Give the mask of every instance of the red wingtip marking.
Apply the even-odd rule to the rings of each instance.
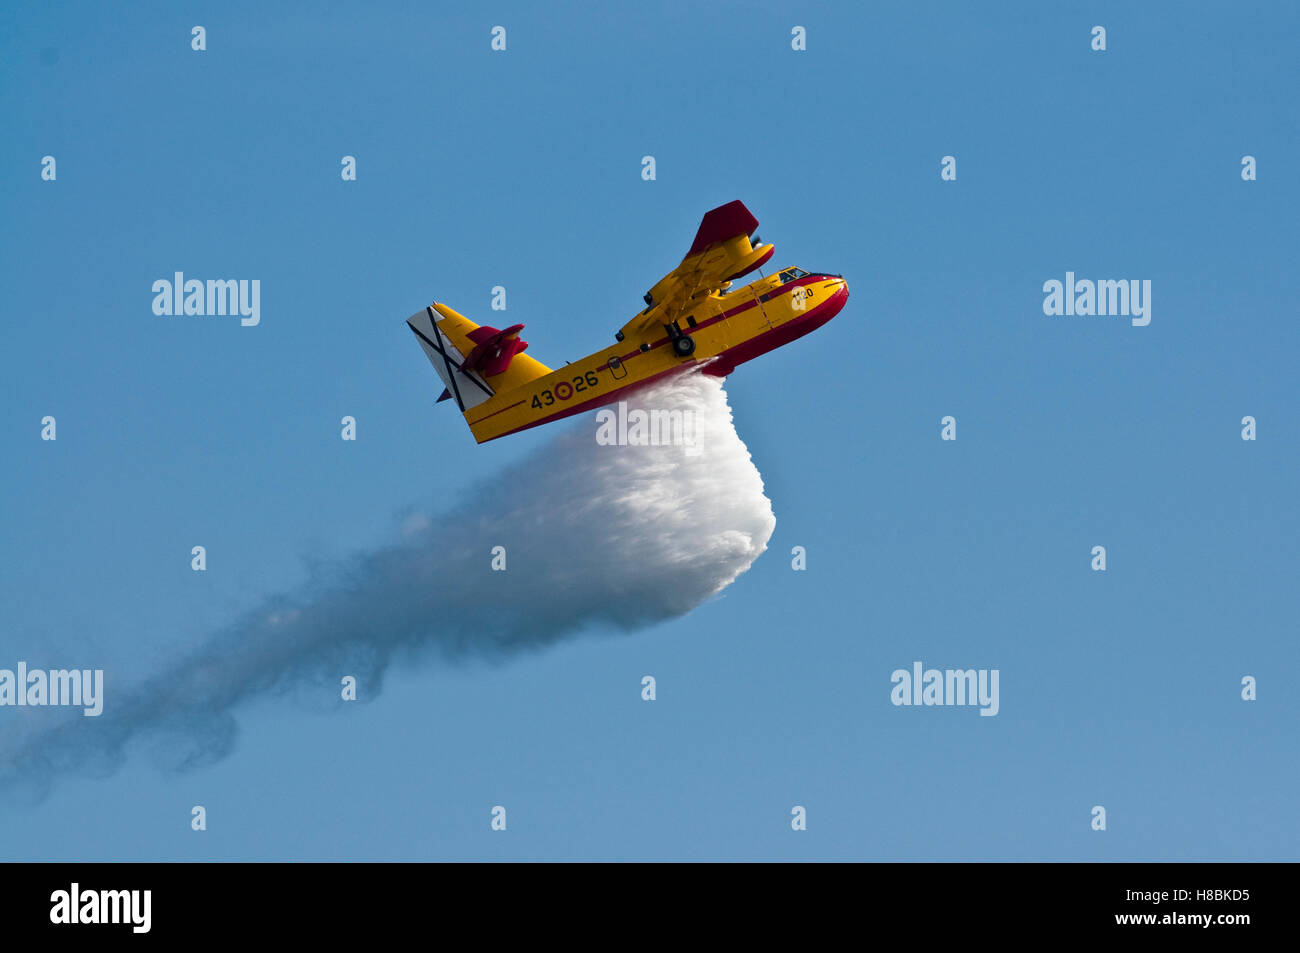
[[[704,216],[692,246],[686,257],[691,257],[705,250],[708,246],[743,234],[750,235],[758,228],[758,221],[739,199],[708,211]]]

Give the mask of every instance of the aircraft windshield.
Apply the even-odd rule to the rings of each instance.
[[[792,268],[785,271],[781,272],[779,276],[782,283],[786,283],[808,275],[809,273],[798,268]]]

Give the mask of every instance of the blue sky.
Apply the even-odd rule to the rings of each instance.
[[[435,298],[486,324],[492,286],[503,284],[536,358],[554,365],[604,346],[687,249],[704,210],[741,197],[782,264],[845,274],[853,293],[846,310],[817,333],[739,369],[726,389],[778,519],[768,552],[724,594],[685,617],[631,635],[599,631],[506,663],[426,664],[392,671],[380,699],[325,716],[275,696],[241,708],[238,749],[214,767],[174,776],[138,756],[112,777],[65,781],[39,806],[4,809],[0,857],[25,860],[468,859],[1296,860],[1297,700],[1297,432],[1295,8],[1281,4],[830,4],[371,6],[323,11],[302,5],[128,5],[8,5],[0,14],[0,198],[7,319],[0,331],[3,461],[0,666],[35,658],[144,676],[265,598],[303,584],[309,569],[392,540],[404,512],[459,496],[549,439],[545,429],[476,447],[402,320]],[[151,282],[174,273],[261,279],[261,324],[153,315]],[[890,673],[913,663],[1001,671],[1001,713],[890,705]],[[1044,316],[1042,283],[1066,274],[1152,280],[1152,320]],[[194,543],[208,547],[208,572],[188,569]],[[494,804],[508,806],[509,831],[488,829]],[[189,830],[191,805],[208,808],[208,831]],[[358,419],[356,444],[338,439],[343,414]],[[340,181],[341,156],[357,157],[358,181]],[[1089,570],[1092,546],[1107,546],[1107,572]],[[942,416],[958,418],[958,441],[940,441]],[[1240,700],[1242,676],[1258,678],[1259,700]],[[58,441],[39,440],[44,415],[57,416]],[[790,830],[793,804],[808,808],[808,830]],[[1258,181],[1241,180],[1242,155],[1258,158]],[[658,700],[640,700],[642,675],[657,677]],[[957,157],[957,181],[940,181],[942,156]],[[1107,51],[1089,49],[1093,25],[1107,27]],[[792,26],[807,27],[807,51],[790,50]],[[1242,416],[1258,419],[1258,440],[1240,440]],[[207,51],[189,49],[194,24],[207,28]],[[508,29],[504,54],[488,48],[496,24]],[[641,180],[641,156],[656,156],[657,180]],[[791,571],[794,545],[808,550],[808,571]],[[57,180],[41,181],[42,156],[57,158]],[[1089,827],[1096,804],[1108,809],[1107,831]]]

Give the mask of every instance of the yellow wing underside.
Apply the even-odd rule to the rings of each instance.
[[[710,246],[698,254],[688,257],[672,272],[659,281],[650,291],[650,306],[622,327],[622,335],[629,337],[655,326],[668,324],[681,318],[704,299],[722,289],[731,277],[746,273],[772,255],[772,245],[752,246],[749,235],[741,234]]]

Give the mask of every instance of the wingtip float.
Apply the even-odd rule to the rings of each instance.
[[[454,399],[479,444],[626,398],[632,390],[692,368],[723,378],[741,364],[790,342],[825,324],[842,309],[850,293],[843,277],[789,268],[737,288],[732,282],[755,271],[770,259],[775,248],[756,239],[757,221],[739,199],[707,212],[683,262],[645,293],[646,308],[616,332],[616,344],[554,370],[523,353],[527,346],[520,323],[503,330],[477,324],[437,301],[406,320],[446,387],[439,401]]]

